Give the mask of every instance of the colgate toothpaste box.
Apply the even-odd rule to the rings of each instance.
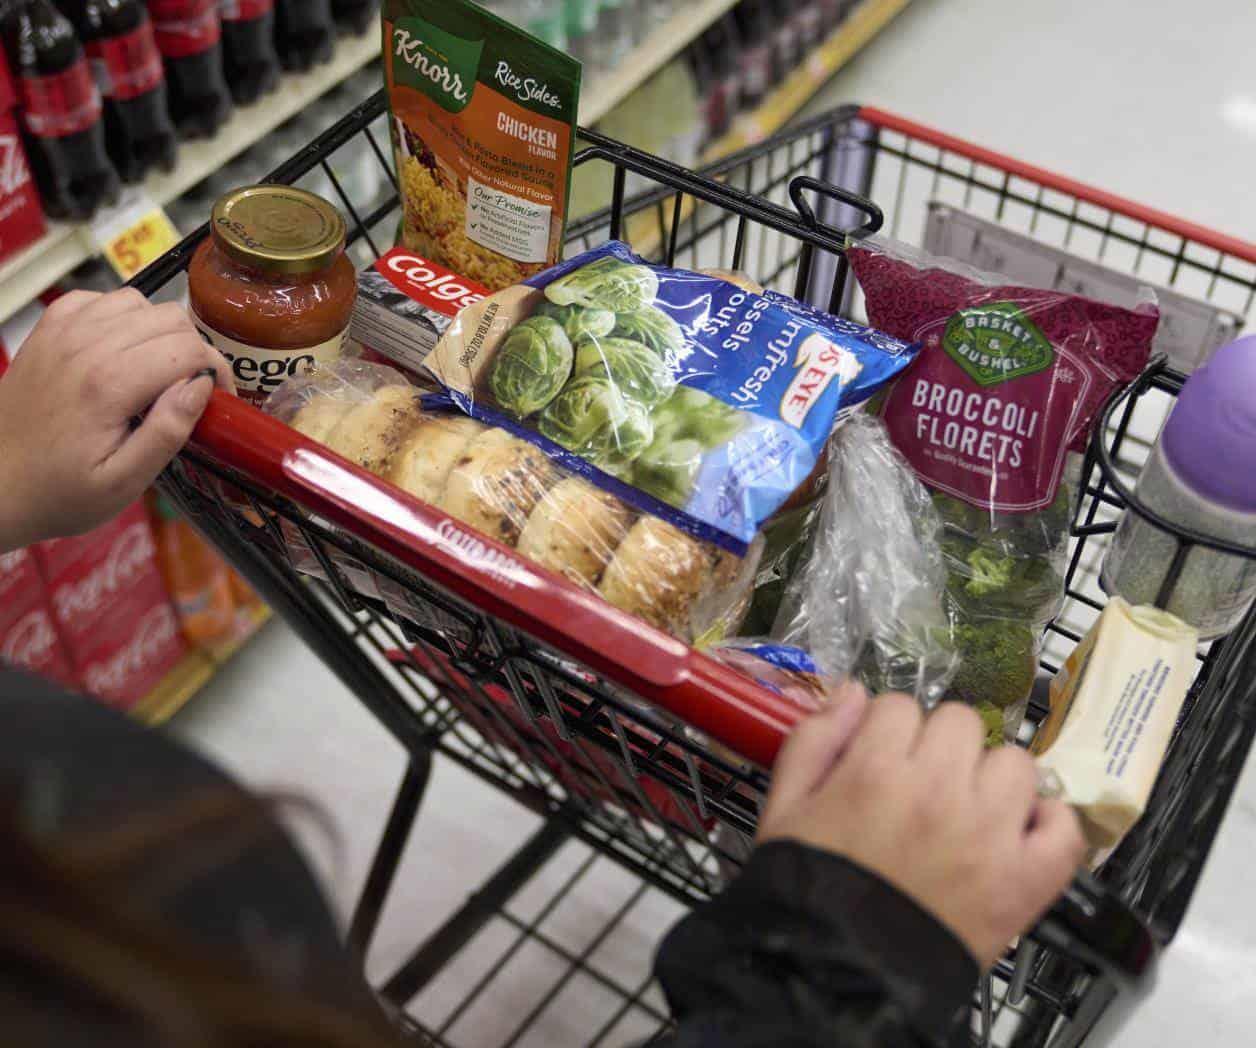
[[[78,674],[86,691],[108,704],[123,710],[129,709],[154,690],[166,675],[177,666],[187,652],[175,611],[164,589],[159,585],[146,587],[130,595],[123,608],[92,637],[93,644],[77,661]]]
[[[423,369],[423,362],[458,312],[488,295],[487,289],[405,248],[395,248],[382,256],[358,277],[358,295],[349,330],[350,337],[380,356],[384,362],[401,368],[423,384],[432,385],[434,380]]]
[[[23,668],[73,687],[77,682],[54,624],[41,577],[36,567],[34,558],[28,550],[23,549],[0,555],[0,663]]]

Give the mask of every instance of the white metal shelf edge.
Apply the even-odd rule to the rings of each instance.
[[[582,95],[579,111],[579,121],[589,127],[604,116],[739,1],[732,0],[689,0],[680,11],[658,26],[609,73],[592,81]]]
[[[282,77],[278,91],[255,105],[238,109],[213,139],[180,144],[177,167],[171,173],[150,175],[143,187],[157,203],[167,204],[285,122],[379,54],[380,36],[370,31],[360,38],[341,38],[331,61],[307,73]],[[51,223],[44,237],[0,266],[0,323],[8,318],[68,272],[97,253],[90,227],[78,224]]]

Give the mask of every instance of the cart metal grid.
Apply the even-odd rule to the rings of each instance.
[[[773,754],[798,714],[750,682],[545,575],[245,406],[217,395],[191,444],[162,480],[166,489],[411,755],[351,928],[353,943],[368,948],[437,752],[481,776],[543,818],[537,833],[380,987],[400,1007],[423,995],[475,937],[504,921],[522,943],[540,943],[569,967],[501,1043],[524,1043],[537,1019],[573,979],[590,980],[619,1002],[589,1043],[616,1043],[625,1015],[648,1026],[667,1022],[646,970],[626,984],[548,935],[545,923],[574,888],[574,882],[527,920],[510,907],[537,872],[567,848],[582,848],[589,862],[612,859],[641,882],[640,890],[691,905],[715,893],[744,854]],[[605,167],[612,205],[568,229],[572,252],[620,235],[648,255],[681,265],[744,269],[761,282],[859,318],[860,301],[845,279],[844,235],[878,227],[884,202],[891,232],[905,239],[921,228],[928,203],[941,201],[1248,315],[1256,298],[1256,247],[1204,230],[876,110],[848,107],[822,116],[695,174],[587,132],[579,164]],[[1080,1042],[1126,981],[1141,974],[1180,921],[1252,740],[1256,695],[1256,617],[1201,655],[1200,672],[1147,815],[1095,881],[1082,876],[1045,921],[976,988],[970,1035],[973,1044],[1069,1046]],[[1043,667],[1052,670],[1103,604],[1095,579],[1105,540],[1123,506],[1113,484],[1135,472],[1181,379],[1155,370],[1106,414],[1085,465],[1063,613],[1048,631]],[[380,132],[383,95],[366,102],[272,174],[271,181],[294,182],[321,164],[349,217],[351,247],[365,263],[391,243],[399,199],[356,200],[336,173],[347,150],[369,148],[392,178]],[[176,297],[204,226],[133,282],[150,297]],[[446,1015],[411,1018],[439,1044],[461,1044],[458,1021],[510,960],[504,955]]]

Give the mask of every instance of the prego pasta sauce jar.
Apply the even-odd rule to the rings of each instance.
[[[283,185],[261,185],[234,190],[218,200],[212,211],[210,236],[197,248],[187,274],[193,320],[200,331],[231,363],[239,396],[259,405],[287,378],[340,357],[356,296],[356,273],[345,253],[346,224],[338,209],[313,193]]]

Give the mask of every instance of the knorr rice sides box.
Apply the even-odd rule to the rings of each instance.
[[[466,0],[383,0],[383,50],[391,118],[391,135],[403,202],[402,245],[494,291],[515,284],[559,261],[568,199],[581,70],[580,63]]]

